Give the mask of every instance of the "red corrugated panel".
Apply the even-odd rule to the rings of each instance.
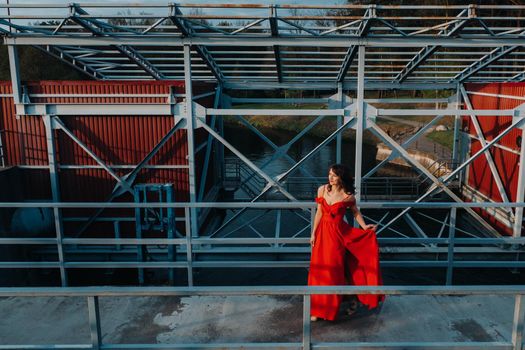
[[[490,150],[509,199],[516,202],[517,178],[519,155],[513,152],[494,147]],[[485,157],[482,155],[471,163],[468,170],[468,184],[490,198],[496,201],[501,201],[502,199]],[[521,97],[525,97],[525,83],[494,83],[492,84],[469,84],[465,87],[468,91]],[[514,109],[525,101],[509,98],[505,98],[493,96],[469,95],[474,109]],[[478,117],[481,128],[487,141],[492,140],[512,123],[512,117],[500,117]],[[501,139],[498,144],[519,152],[520,148],[518,138],[522,133],[522,129],[514,129]],[[503,233],[512,234],[511,230],[497,221],[491,215],[480,210],[480,214],[484,217]],[[463,117],[463,126],[472,135],[477,136],[469,117]],[[473,155],[482,148],[478,141],[472,141],[470,154]]]
[[[467,84],[465,88],[469,91],[492,94],[498,94],[521,97],[525,97],[525,83],[495,83],[486,85],[476,84]],[[513,109],[525,102],[521,100],[488,96],[474,95],[469,95],[472,104],[474,109]],[[478,119],[486,139],[490,141],[502,131],[510,125],[512,121],[512,117],[500,117],[478,117]],[[514,149],[519,149],[519,145],[516,144],[516,138],[522,133],[518,128],[509,132],[509,134],[501,139],[498,143],[507,147]],[[469,123],[469,129],[472,135],[476,135],[475,131]]]
[[[109,165],[134,165],[140,162],[171,128],[173,124],[173,118],[165,116],[120,116],[102,117],[84,116],[80,110],[78,116],[61,118],[66,126],[101,159]],[[17,121],[12,98],[0,99],[2,110],[1,127],[5,130],[2,136],[8,165],[48,165],[44,126],[40,117],[23,117]],[[144,82],[45,81],[36,83],[26,83],[31,94],[101,94],[158,94],[167,95],[172,91],[177,94],[184,93],[184,82],[178,81]],[[62,169],[59,176],[63,201],[103,201],[108,198],[116,182],[104,169]],[[177,200],[188,200],[188,169],[144,169],[138,175],[136,183],[173,183]],[[187,165],[187,155],[186,132],[182,130],[177,132],[147,164],[154,165]],[[95,161],[63,132],[57,132],[57,156],[61,165],[97,165]],[[64,103],[166,103],[166,97],[76,97],[44,97],[34,98],[33,102]],[[27,192],[49,196],[49,177],[46,170],[28,172]],[[208,84],[196,84],[193,89],[195,94],[212,91],[213,86]],[[11,82],[0,82],[0,94],[11,94]],[[200,144],[208,136],[203,133],[196,133],[196,145]],[[114,172],[121,176],[132,170],[121,169]],[[213,100],[209,98],[198,101],[200,104],[209,102]]]

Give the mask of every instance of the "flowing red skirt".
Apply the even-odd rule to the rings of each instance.
[[[359,286],[375,286],[382,285],[382,279],[380,270],[378,245],[375,231],[354,228],[343,221],[337,223],[329,219],[324,219],[324,214],[316,230],[314,246],[312,252],[308,281],[308,285],[314,286],[333,285],[347,285],[348,283]],[[335,320],[342,300],[342,295],[311,295],[311,315],[328,320]],[[384,295],[365,295],[357,295],[360,302],[370,309],[377,307],[379,302],[384,300]],[[350,281],[346,281],[345,272],[349,277]]]

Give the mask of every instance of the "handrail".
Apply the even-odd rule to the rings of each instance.
[[[60,268],[63,276],[69,268],[162,268],[187,270],[188,276],[192,277],[194,268],[241,267],[270,267],[274,268],[307,267],[308,239],[304,237],[214,238],[202,236],[202,231],[194,235],[189,224],[190,208],[205,208],[276,209],[285,210],[306,209],[311,211],[312,217],[316,209],[316,204],[311,202],[265,202],[247,203],[243,202],[227,203],[154,203],[109,203],[27,202],[0,202],[0,208],[20,208],[35,207],[58,208],[184,208],[185,233],[193,233],[181,238],[124,238],[115,236],[115,238],[70,238],[61,231],[56,231],[56,237],[52,238],[0,238],[0,246],[21,244],[52,245],[61,250],[78,245],[115,245],[121,252],[134,253],[126,245],[142,246],[153,245],[162,245],[177,246],[177,252],[187,256],[180,261],[164,258],[160,261],[128,261],[69,261],[62,257],[41,261],[0,261],[0,269],[18,268],[25,269]],[[516,268],[525,267],[525,261],[518,258],[525,244],[525,237],[465,238],[457,238],[453,235],[448,238],[396,238],[378,237],[382,254],[405,254],[407,249],[414,249],[413,245],[420,245],[418,252],[433,254],[443,252],[443,259],[426,259],[384,260],[384,266],[440,267],[447,269],[447,275],[451,275],[456,267],[479,267],[492,268],[499,267]],[[388,202],[363,202],[358,204],[362,208],[403,208],[407,207],[452,209],[466,207],[493,207],[497,206],[516,207],[525,207],[525,203],[456,203],[444,202],[440,203]],[[282,253],[302,254],[299,259],[278,261],[269,260],[265,258],[250,261],[228,260],[193,261],[193,256],[210,253],[267,253],[271,254]],[[509,253],[505,259],[488,259],[480,260],[464,259],[457,254],[469,253],[465,250],[487,253]],[[306,222],[306,227],[302,231],[307,235],[310,224]],[[109,252],[109,248],[103,247],[95,249]],[[63,286],[67,285],[67,280],[62,278]],[[151,254],[163,254],[160,250]],[[188,285],[193,285],[189,280]]]
[[[219,348],[223,349],[256,348],[280,348],[311,349],[312,345],[317,348],[329,346],[340,348],[380,347],[385,349],[446,347],[457,348],[469,347],[479,349],[523,349],[523,329],[524,315],[522,303],[525,292],[525,286],[521,285],[505,286],[373,286],[369,287],[357,286],[276,286],[232,287],[97,287],[62,288],[0,288],[0,297],[87,297],[87,304],[91,334],[91,344],[53,344],[49,345],[17,344],[0,345],[0,349],[26,348],[39,349],[55,349],[59,347],[96,349],[113,347],[150,349],[169,348],[188,348],[190,344],[113,344],[103,343],[103,325],[100,321],[99,297],[133,297],[156,296],[249,296],[272,295],[302,295],[302,337],[300,342],[230,343],[221,343],[191,344],[191,348]],[[511,339],[507,341],[493,342],[366,342],[312,343],[311,334],[310,307],[311,294],[336,294],[345,295],[368,294],[405,295],[511,295],[515,296],[511,334]]]
[[[174,203],[158,202],[139,203],[129,202],[0,202],[0,208],[57,208],[61,209],[68,208],[178,208],[218,208],[222,209],[229,208],[278,209],[307,209],[316,207],[316,203],[311,201],[300,201],[292,202],[275,201],[271,202],[178,202]],[[432,202],[387,201],[358,201],[357,204],[361,209],[400,209],[409,207],[416,209],[486,208],[508,208],[525,207],[525,202]]]

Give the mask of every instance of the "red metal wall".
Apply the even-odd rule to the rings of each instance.
[[[64,123],[73,133],[108,165],[137,165],[173,126],[173,117],[167,116],[85,116],[80,110],[78,116],[61,118]],[[6,165],[13,166],[27,165],[34,166],[48,166],[45,132],[42,118],[35,116],[16,118],[12,97],[0,97],[0,127]],[[171,92],[177,94],[184,94],[184,81],[131,82],[62,81],[44,81],[35,83],[25,83],[30,94],[160,94],[167,95]],[[117,182],[103,169],[62,169],[59,174],[62,201],[106,201]],[[186,201],[188,197],[188,169],[142,169],[134,183],[173,183],[177,201]],[[178,130],[150,161],[147,165],[187,165],[187,146],[185,130]],[[71,139],[61,131],[55,131],[57,139],[56,148],[59,165],[98,165],[95,161]],[[23,174],[24,199],[49,199],[51,195],[48,169],[25,169]],[[68,103],[166,103],[166,97],[95,97],[47,97],[33,98],[31,102]],[[193,84],[194,95],[212,91],[215,86],[208,84]],[[11,82],[0,82],[0,94],[11,94]],[[205,141],[207,134],[204,130],[196,130],[196,146]],[[204,151],[197,153],[197,170],[200,180],[200,170],[202,166]],[[213,102],[213,96],[199,100],[200,104],[211,107]],[[114,171],[121,176],[131,171],[131,168]],[[121,200],[132,200],[129,196]],[[209,179],[207,188],[212,183]]]
[[[509,200],[516,201],[516,194],[518,178],[518,167],[519,155],[503,149],[492,147],[491,153],[506,191]],[[481,155],[468,166],[468,185],[495,201],[502,201],[501,197],[485,157]],[[525,97],[525,83],[493,83],[491,84],[466,84],[466,91]],[[468,95],[474,109],[513,109],[525,102],[521,100],[497,97],[477,95]],[[512,123],[512,116],[500,117],[477,117],[486,140],[491,141]],[[521,148],[517,138],[522,134],[521,129],[514,129],[501,139],[498,144],[519,152]],[[495,220],[493,216],[480,211],[483,216],[504,234],[512,234],[512,230]],[[470,134],[478,137],[469,117],[463,117],[463,130],[467,130]],[[472,140],[470,154],[471,156],[481,149],[480,141]]]

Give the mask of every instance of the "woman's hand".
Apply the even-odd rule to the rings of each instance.
[[[370,230],[375,231],[377,229],[377,225],[373,224],[367,224],[369,225],[365,225],[364,230]]]
[[[312,247],[314,247],[315,239],[315,234],[312,234],[310,238],[310,243]]]

